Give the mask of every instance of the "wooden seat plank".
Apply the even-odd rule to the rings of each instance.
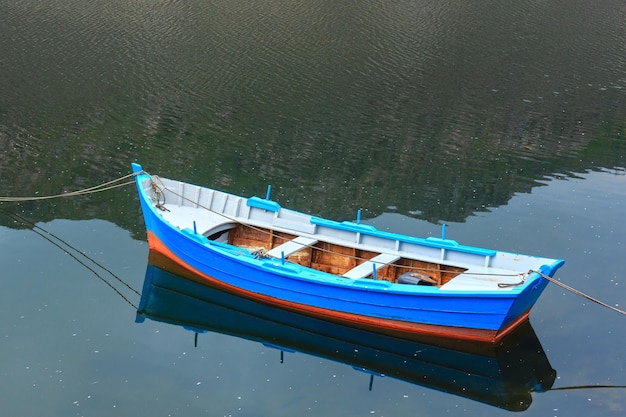
[[[343,277],[354,279],[363,278],[372,273],[375,265],[377,270],[399,259],[401,257],[397,255],[381,253],[373,258],[360,264],[343,274]]]
[[[273,257],[280,258],[284,252],[285,258],[305,248],[315,244],[317,241],[316,239],[303,236],[299,236],[292,240],[286,242],[282,244],[271,249],[267,254]]]

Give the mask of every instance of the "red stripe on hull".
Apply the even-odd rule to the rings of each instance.
[[[436,341],[439,346],[442,340],[475,342],[493,344],[499,341],[521,324],[528,320],[529,311],[523,314],[516,320],[500,331],[432,325],[393,320],[359,315],[296,303],[262,294],[253,292],[225,283],[206,274],[188,265],[175,254],[153,233],[148,230],[148,239],[150,250],[150,263],[156,266],[201,284],[211,286],[227,292],[276,307],[328,321],[373,332],[396,337],[428,343],[431,339]],[[453,343],[450,347],[455,348]]]

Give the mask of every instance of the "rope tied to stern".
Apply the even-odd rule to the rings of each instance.
[[[531,270],[527,273],[536,273],[543,278],[556,285],[564,289],[595,303],[607,308],[623,315],[626,315],[626,311],[620,309],[603,302],[595,298],[576,289],[565,284],[560,281],[553,278],[539,271],[535,270]]]

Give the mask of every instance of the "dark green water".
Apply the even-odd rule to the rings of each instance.
[[[439,223],[449,223],[448,236],[463,243],[567,259],[558,276],[563,282],[624,309],[623,268],[626,192],[626,9],[622,1],[478,1],[465,4],[449,1],[168,1],[0,0],[0,196],[28,196],[56,194],[92,186],[128,174],[133,160],[152,173],[203,184],[245,195],[264,195],[268,183],[280,204],[340,220],[353,219],[358,208],[376,227],[420,235],[439,234]],[[276,351],[259,344],[217,334],[202,335],[199,348],[193,348],[192,336],[176,327],[155,323],[134,324],[134,308],[140,297],[100,268],[94,273],[16,219],[0,214],[0,280],[4,289],[0,294],[1,415],[236,415],[241,416],[360,415],[502,415],[507,412],[473,401],[388,378],[378,378],[369,392],[367,376],[345,365],[302,354],[292,354],[280,365]],[[141,290],[147,259],[144,227],[133,188],[128,187],[86,197],[19,204],[3,202],[1,208],[48,229],[102,264],[136,290]],[[626,385],[622,355],[626,318],[550,285],[531,314],[531,322],[558,377],[554,387],[595,384]],[[555,391],[535,394],[527,416],[622,415],[626,406],[623,388]]]

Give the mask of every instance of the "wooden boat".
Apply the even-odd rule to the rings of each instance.
[[[494,343],[529,317],[530,310],[548,283],[542,275],[551,277],[564,261],[467,246],[445,238],[420,238],[382,231],[359,222],[337,222],[283,208],[267,196],[246,198],[191,184],[150,175],[137,164],[132,164],[145,222],[150,249],[166,256],[201,279],[202,283],[254,300],[328,321],[404,338],[428,335]]]
[[[488,345],[465,341],[449,346],[449,339],[416,342],[392,337],[322,320],[261,303],[194,282],[196,278],[161,255],[151,251],[136,319],[138,323],[150,320],[180,326],[195,333],[196,344],[204,345],[202,339],[198,340],[198,334],[210,332],[225,334],[261,343],[267,347],[280,350],[281,363],[290,359],[285,353],[300,352],[344,364],[364,373],[363,391],[367,390],[369,376],[369,390],[375,389],[375,378],[387,377],[447,393],[512,411],[523,411],[532,404],[532,392],[541,392],[551,389],[557,374],[552,367],[528,319],[498,343]]]

